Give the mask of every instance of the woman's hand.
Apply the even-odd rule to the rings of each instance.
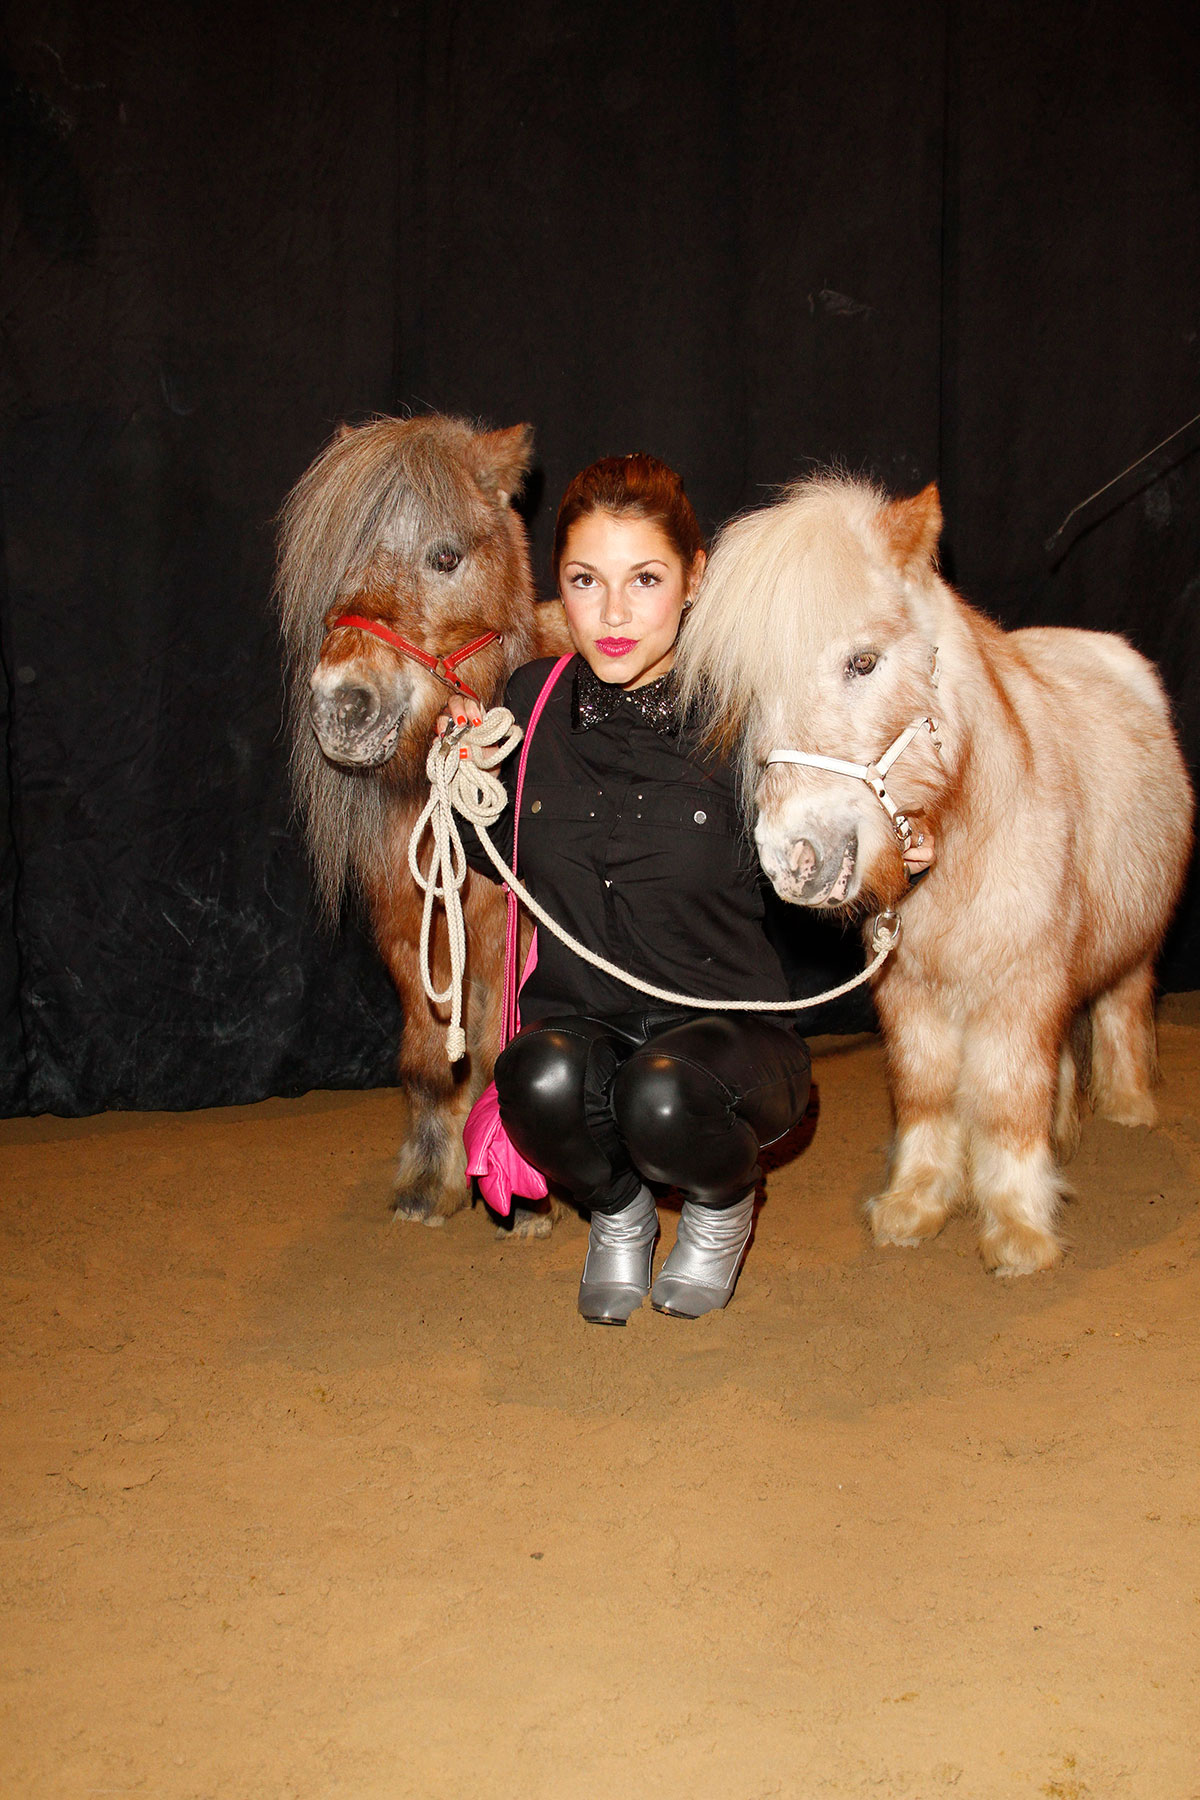
[[[439,714],[435,723],[436,736],[441,738],[451,729],[467,725],[478,725],[483,717],[472,703],[459,700],[447,704]]]
[[[904,865],[910,877],[921,875],[929,870],[936,862],[936,850],[934,834],[928,825],[922,830],[919,826],[914,833],[909,849],[904,854]]]

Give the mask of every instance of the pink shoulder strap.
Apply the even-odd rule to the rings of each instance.
[[[517,966],[519,943],[519,903],[510,889],[507,894],[507,906],[502,1027],[502,1045],[507,1044],[516,1029],[517,999]],[[557,658],[533,706],[521,746],[513,805],[513,838],[511,864],[515,873],[518,869],[518,840],[520,813],[528,751],[535,728],[551,692],[567,664],[573,660],[573,652]]]

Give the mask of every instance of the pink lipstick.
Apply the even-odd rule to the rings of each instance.
[[[596,648],[605,655],[615,659],[628,654],[636,645],[638,640],[614,637],[596,640]]]

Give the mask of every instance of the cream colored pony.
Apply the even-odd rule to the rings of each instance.
[[[1119,636],[1047,627],[1006,633],[962,602],[938,576],[935,555],[942,519],[936,488],[897,502],[864,483],[824,477],[799,483],[777,504],[733,522],[719,538],[680,652],[680,677],[719,737],[740,747],[762,865],[784,900],[835,911],[899,908],[903,937],[876,983],[897,1124],[887,1189],[868,1204],[874,1235],[881,1244],[914,1245],[938,1232],[951,1212],[972,1197],[980,1215],[982,1257],[1000,1275],[1047,1269],[1062,1254],[1057,1222],[1064,1187],[1053,1153],[1072,1154],[1079,1134],[1076,1055],[1090,1017],[1090,1094],[1101,1115],[1128,1125],[1153,1124],[1156,1068],[1152,965],[1183,881],[1191,839],[1192,794],[1156,671]],[[767,760],[779,748],[870,766],[911,723],[926,720],[887,773],[885,793],[914,833],[933,828],[938,858],[929,878],[908,892],[899,829],[868,782],[844,771]]]

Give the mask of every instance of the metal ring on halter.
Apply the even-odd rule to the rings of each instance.
[[[890,908],[882,911],[876,915],[872,923],[871,945],[873,950],[877,953],[885,949],[893,950],[899,942],[902,930],[902,918],[897,910]]]

